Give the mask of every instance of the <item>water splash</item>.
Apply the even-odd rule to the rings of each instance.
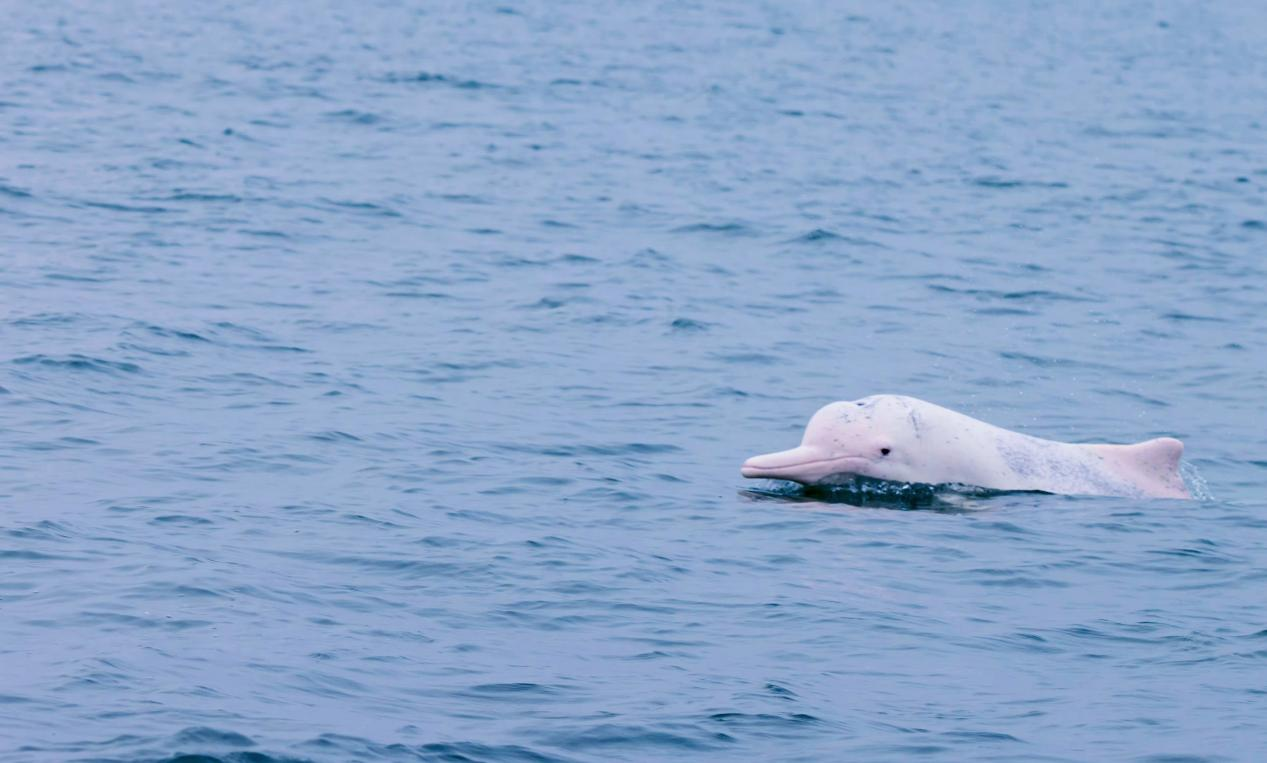
[[[974,511],[984,508],[975,501],[1013,493],[1016,491],[1001,491],[955,483],[940,484],[910,483],[883,480],[855,475],[850,481],[840,484],[806,486],[784,481],[769,481],[769,486],[743,489],[740,493],[751,498],[797,502],[814,502],[903,509],[925,509],[939,511]]]
[[[1205,477],[1193,463],[1181,460],[1179,469],[1182,478],[1193,499],[1201,501],[1212,501],[1216,500]]]

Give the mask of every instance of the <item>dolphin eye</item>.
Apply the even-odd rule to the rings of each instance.
[[[891,450],[890,448],[885,447],[880,450],[882,456],[886,456],[890,454]]]

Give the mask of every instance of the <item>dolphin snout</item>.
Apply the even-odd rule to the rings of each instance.
[[[745,461],[741,468],[741,475],[746,478],[768,478],[800,481],[806,477],[805,469],[818,462],[822,462],[828,456],[819,448],[804,445],[793,449],[751,457]]]

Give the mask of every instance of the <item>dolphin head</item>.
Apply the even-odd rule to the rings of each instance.
[[[793,449],[751,457],[742,465],[741,472],[744,477],[788,480],[807,485],[842,483],[856,476],[916,483],[911,465],[912,444],[918,437],[916,421],[894,396],[876,396],[855,401],[831,403],[818,410],[808,423],[800,446]]]

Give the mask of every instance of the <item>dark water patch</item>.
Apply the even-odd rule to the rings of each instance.
[[[289,345],[271,344],[248,344],[246,345],[233,345],[239,348],[274,353],[283,353],[306,354],[312,353],[314,351],[307,348]]]
[[[323,204],[337,209],[363,213],[372,216],[391,218],[402,218],[402,213],[386,206],[370,202],[328,199],[321,199]]]
[[[73,449],[99,445],[98,441],[84,438],[72,437],[64,437],[54,440],[22,442],[14,447],[25,450],[50,451]]]
[[[211,628],[215,626],[214,622],[205,620],[178,618],[170,616],[141,616],[112,612],[89,612],[80,613],[63,621],[40,621],[39,624],[57,627],[86,627],[105,633],[140,630],[182,631]]]
[[[771,366],[777,365],[781,360],[777,357],[772,355],[761,353],[752,352],[750,353],[742,353],[722,355],[717,356],[718,359],[728,364]]]
[[[110,279],[102,278],[80,274],[62,273],[49,273],[44,276],[46,279],[56,281],[65,281],[83,283],[101,283]]]
[[[1093,390],[1096,394],[1115,397],[1121,397],[1150,407],[1165,408],[1170,407],[1170,403],[1166,401],[1150,397],[1131,390],[1113,389],[1109,390]]]
[[[86,201],[80,201],[73,205],[84,208],[99,209],[121,212],[147,214],[161,214],[176,211],[166,207],[147,205],[132,205],[110,202]]]
[[[389,83],[440,86],[450,87],[461,90],[480,90],[499,89],[499,85],[472,79],[467,79],[446,74],[422,71],[415,73],[395,73],[382,76],[382,80]]]
[[[652,726],[612,724],[599,724],[569,732],[549,735],[542,740],[548,745],[571,751],[597,752],[603,750],[630,750],[645,755],[665,755],[724,750],[731,740],[729,736],[716,732],[706,732],[691,724],[679,723],[665,723]]]
[[[725,728],[727,734],[733,736],[754,735],[773,738],[803,739],[806,732],[825,725],[822,719],[806,713],[773,714],[767,713],[720,712],[708,716],[707,721]]]
[[[1069,587],[1069,583],[1064,581],[1036,576],[1019,570],[1007,569],[973,569],[963,573],[978,585],[989,587],[1014,588],[1060,588]]]
[[[383,117],[377,114],[351,109],[346,109],[332,112],[328,112],[324,115],[331,120],[360,125],[375,125],[384,121]]]
[[[69,63],[41,64],[30,65],[27,69],[27,71],[38,74],[59,73],[63,73],[75,70],[86,68],[85,65],[78,62],[73,62]]]
[[[73,536],[73,532],[67,526],[48,520],[43,520],[30,526],[5,530],[6,534],[19,538],[24,538],[32,540],[47,540],[52,541],[68,539]]]
[[[559,687],[548,686],[528,682],[500,683],[474,685],[465,692],[483,699],[504,702],[528,702],[551,701],[559,699],[567,691]]]
[[[392,291],[388,292],[384,292],[384,296],[399,299],[438,300],[450,300],[457,299],[454,295],[442,292],[434,291]]]
[[[634,443],[607,444],[557,445],[536,447],[518,444],[505,444],[496,446],[497,450],[512,452],[532,453],[554,457],[566,457],[589,456],[606,457],[665,454],[681,452],[682,448],[676,445],[664,443]]]
[[[926,287],[933,291],[944,293],[970,296],[985,299],[994,299],[1016,301],[1049,302],[1057,301],[1080,302],[1094,302],[1101,301],[1093,297],[1041,289],[1010,291],[970,288],[959,288],[947,286],[940,284],[930,284]]]
[[[1203,755],[1179,753],[1159,753],[1151,755],[1141,755],[1137,758],[1132,758],[1139,763],[1229,763],[1236,758],[1230,758],[1225,755]]]
[[[438,371],[458,373],[492,371],[502,369],[520,369],[525,367],[524,362],[514,359],[489,359],[465,362],[451,361],[443,361],[434,363],[431,368],[417,369],[416,373],[428,377],[433,381],[438,380],[431,376]],[[455,376],[445,377],[452,381],[464,380],[466,376]]]
[[[1150,549],[1148,553],[1163,556],[1198,561],[1202,564],[1213,564],[1217,565],[1238,564],[1241,560],[1225,555],[1213,547],[1178,547],[1180,548]]]
[[[672,229],[672,233],[701,234],[708,234],[731,237],[749,237],[757,235],[756,231],[746,224],[738,222],[729,222],[727,223],[696,223],[677,227]]]
[[[991,307],[985,308],[975,308],[971,311],[976,315],[997,316],[1031,316],[1038,315],[1037,311],[1018,308]]]
[[[585,255],[573,254],[565,254],[558,257],[556,262],[573,265],[587,265],[602,262],[597,258]]]
[[[255,742],[245,735],[232,731],[222,730],[206,727],[192,727],[183,730],[174,735],[173,740],[178,746],[193,745],[214,745],[230,747],[255,747]]]
[[[18,198],[23,199],[28,198],[32,198],[32,193],[28,191],[18,187],[2,183],[0,183],[0,195],[6,196],[12,198]]]
[[[403,579],[414,579],[432,577],[446,578],[458,574],[474,579],[484,573],[477,566],[445,562],[434,562],[421,559],[402,557],[358,555],[300,551],[271,551],[277,555],[325,565],[353,568],[388,575],[399,576]]]
[[[272,755],[256,751],[247,751],[216,754],[194,753],[181,753],[169,757],[165,756],[160,758],[142,757],[129,759],[128,763],[311,763],[316,763],[309,758],[299,758],[283,755]],[[124,759],[114,759],[93,759],[98,763],[124,763]]]
[[[1000,743],[1022,743],[1020,739],[1006,733],[990,731],[944,731],[940,736],[962,743]]]
[[[876,240],[855,236],[832,233],[826,231],[816,230],[808,234],[791,240],[787,243],[818,244],[823,245],[831,243],[837,243],[855,248],[888,249],[884,244]],[[834,252],[838,251],[829,247],[821,250],[825,252]],[[861,264],[861,260],[850,258],[849,262]]]
[[[171,328],[153,324],[139,323],[134,325],[134,328],[142,330],[152,336],[174,339],[191,342],[201,343],[205,343],[211,340],[195,332]]]
[[[1034,495],[1009,491],[999,491],[963,485],[937,485],[895,482],[856,476],[841,484],[808,486],[774,480],[768,481],[769,487],[744,488],[740,494],[755,500],[768,500],[794,502],[810,502],[903,509],[923,509],[951,513],[971,512],[987,506],[986,499],[1015,495]]]
[[[0,559],[28,561],[42,561],[65,560],[73,558],[65,555],[52,554],[29,549],[4,549],[0,548]]]
[[[1070,358],[1047,357],[1013,351],[1004,351],[997,354],[1007,360],[1018,361],[1041,368],[1095,368],[1099,364]]]
[[[839,241],[845,239],[841,235],[826,229],[816,228],[788,242],[793,243],[799,242],[804,243],[809,243],[829,241]]]
[[[1024,188],[1047,189],[1064,189],[1070,187],[1067,183],[1059,181],[1035,181],[1023,180],[991,175],[993,176],[983,176],[975,178],[970,181],[973,186],[994,189],[1011,189]]]
[[[1164,314],[1162,317],[1168,320],[1179,322],[1199,321],[1223,323],[1230,323],[1228,319],[1216,316],[1200,315],[1176,311]]]
[[[108,360],[76,354],[55,357],[41,354],[13,358],[10,363],[23,366],[37,366],[43,368],[81,372],[90,372],[114,375],[119,373],[134,374],[142,372],[141,367],[135,363]]]
[[[362,439],[351,434],[336,430],[330,430],[328,431],[315,433],[307,436],[311,439],[323,442],[330,442],[334,443],[341,442],[362,442]]]
[[[178,191],[156,200],[171,202],[196,202],[205,203],[238,204],[247,201],[244,197],[234,194],[186,191]]]
[[[31,316],[9,320],[8,324],[12,326],[41,328],[46,327],[58,327],[81,323],[96,323],[100,320],[94,316],[77,313],[40,313]]]
[[[131,342],[123,342],[116,345],[117,349],[129,352],[139,352],[154,356],[170,358],[179,357],[188,357],[192,354],[188,351],[179,349],[163,348],[155,346]]]

